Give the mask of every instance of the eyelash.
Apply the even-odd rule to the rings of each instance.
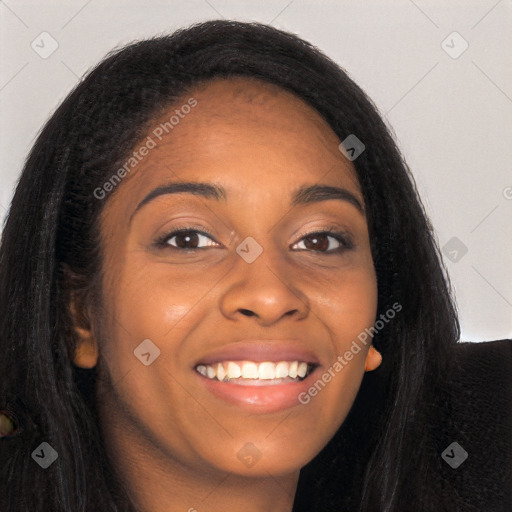
[[[169,245],[169,240],[175,236],[185,233],[197,233],[201,235],[206,236],[211,239],[215,242],[218,243],[214,238],[212,233],[208,229],[204,228],[198,229],[194,227],[186,226],[187,227],[178,228],[164,235],[156,240],[156,246],[160,248],[182,251],[192,251],[204,249],[205,248],[196,248],[182,249]]]
[[[325,251],[315,251],[311,249],[298,249],[301,251],[316,252],[322,254],[335,254],[354,249],[354,244],[351,235],[346,232],[340,231],[333,227],[299,234],[300,239],[292,245],[296,245],[306,238],[316,235],[325,235],[334,238],[340,245],[339,247]],[[155,245],[159,248],[190,252],[208,248],[209,247],[191,248],[183,249],[169,245],[169,240],[180,234],[189,233],[196,233],[207,237],[218,244],[210,231],[205,228],[198,229],[194,227],[189,226],[178,228],[162,236],[156,240]]]
[[[350,234],[346,232],[340,231],[333,226],[331,226],[330,228],[317,230],[300,234],[300,239],[292,245],[296,245],[298,243],[302,241],[306,238],[311,237],[315,235],[325,235],[333,238],[341,245],[337,248],[325,251],[313,251],[322,254],[332,254],[341,253],[345,251],[354,249],[355,245]],[[298,249],[304,251],[312,251],[311,249]]]

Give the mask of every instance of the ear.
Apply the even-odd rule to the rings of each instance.
[[[91,320],[92,317],[86,309],[84,301],[78,298],[77,294],[72,294],[69,307],[73,323],[73,329],[76,339],[76,346],[73,361],[76,366],[87,369],[93,368],[97,364],[98,358],[98,346],[94,331],[93,324]]]
[[[366,357],[365,366],[365,371],[372,371],[379,367],[382,361],[382,357],[380,353],[375,348],[372,343],[370,347]]]

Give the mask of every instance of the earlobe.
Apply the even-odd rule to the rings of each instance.
[[[90,369],[96,366],[98,359],[98,349],[96,341],[93,337],[89,339],[82,339],[78,342],[76,347],[73,361],[76,366],[86,369]],[[82,329],[75,329],[75,332],[80,330]]]
[[[379,367],[382,361],[382,355],[377,351],[373,345],[371,345],[367,354],[366,358],[365,367],[365,371],[372,371]]]
[[[73,361],[76,366],[86,369],[92,368],[96,366],[98,359],[98,346],[90,316],[84,312],[84,302],[78,300],[75,295],[70,302],[70,311],[73,324],[73,329],[76,339],[76,346]]]

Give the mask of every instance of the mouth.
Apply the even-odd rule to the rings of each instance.
[[[270,340],[243,340],[218,347],[194,363],[191,369],[198,378],[198,385],[206,391],[210,400],[218,401],[221,407],[230,406],[251,413],[272,413],[296,406],[305,407],[299,399],[313,384],[321,366],[320,361],[316,354],[306,348],[304,343],[298,340]]]
[[[215,365],[198,365],[195,369],[195,373],[206,390],[209,394],[210,399],[219,400],[222,406],[228,405],[242,411],[259,414],[278,412],[295,406],[306,407],[300,398],[313,384],[318,373],[318,365],[311,364],[304,361],[254,362],[256,361],[226,361],[220,362]],[[246,376],[242,376],[242,370]]]
[[[292,361],[281,361],[277,362],[267,361],[261,362],[244,360],[242,361],[223,361],[212,364],[200,364],[195,367],[196,372],[210,380],[232,384],[246,386],[272,386],[304,381],[317,365],[316,364],[298,360]]]

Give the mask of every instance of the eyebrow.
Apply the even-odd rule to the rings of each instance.
[[[363,205],[355,195],[347,189],[333,186],[323,185],[313,185],[311,186],[304,186],[298,189],[293,196],[291,204],[292,206],[303,205],[329,200],[338,200],[345,201],[353,205],[360,213],[364,215],[364,209]]]
[[[176,182],[158,187],[147,194],[137,206],[130,217],[130,222],[138,210],[156,198],[164,195],[184,193],[188,193],[209,199],[222,200],[226,200],[227,196],[225,189],[218,185],[212,183],[198,182]],[[347,202],[353,205],[360,213],[364,215],[364,207],[357,197],[347,189],[333,186],[316,184],[314,185],[301,187],[293,194],[291,206],[307,205],[327,200],[339,200]]]

